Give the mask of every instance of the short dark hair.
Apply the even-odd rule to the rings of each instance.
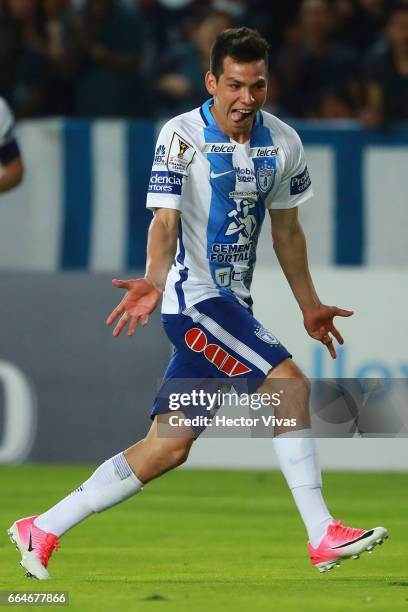
[[[256,30],[245,27],[227,29],[219,35],[218,35],[211,49],[210,70],[215,76],[217,80],[224,70],[224,61],[225,57],[230,57],[240,63],[244,63],[263,60],[267,66],[268,60],[268,42]]]

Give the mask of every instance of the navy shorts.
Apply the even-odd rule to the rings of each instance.
[[[169,398],[171,393],[189,393],[199,387],[209,391],[215,391],[227,382],[239,392],[240,384],[245,385],[245,391],[254,392],[265,378],[269,371],[291,355],[278,339],[255,319],[251,311],[237,303],[221,297],[208,299],[186,309],[180,314],[162,315],[162,322],[167,335],[174,346],[174,351],[153,404],[151,417],[172,411]],[[206,405],[179,408],[188,417],[208,414]]]

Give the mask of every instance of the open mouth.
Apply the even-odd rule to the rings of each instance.
[[[231,112],[231,116],[234,123],[242,123],[249,119],[249,118],[253,116],[253,111],[249,109],[233,109]]]

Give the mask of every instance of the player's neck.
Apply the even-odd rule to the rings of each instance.
[[[247,130],[239,130],[235,131],[228,128],[228,127],[219,115],[216,109],[214,104],[211,104],[210,111],[218,126],[221,131],[227,136],[232,139],[236,142],[240,144],[244,144],[250,140],[253,125],[253,121]]]

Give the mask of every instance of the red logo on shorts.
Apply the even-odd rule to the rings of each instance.
[[[225,373],[229,376],[237,376],[252,371],[251,369],[226,352],[224,349],[217,344],[212,343],[208,344],[207,336],[200,328],[192,328],[185,333],[185,341],[189,348],[195,352],[204,352],[206,359],[212,363],[221,371]]]

